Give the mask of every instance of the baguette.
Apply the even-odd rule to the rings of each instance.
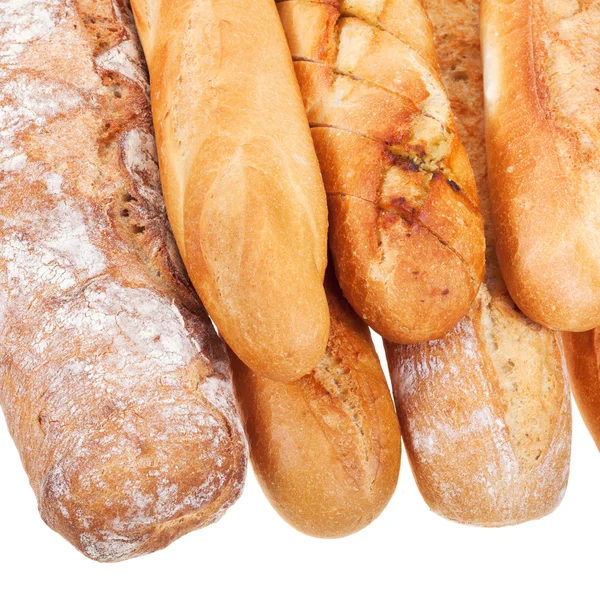
[[[466,313],[477,292],[484,272],[484,236],[472,170],[458,135],[438,69],[431,34],[431,26],[419,0],[387,0],[376,3],[366,0],[284,0],[277,4],[294,61],[328,196],[330,220],[330,242],[335,268],[342,290],[357,314],[386,339],[403,343],[413,343],[441,337]]]
[[[246,465],[246,446],[232,391],[226,351],[187,280],[170,232],[161,194],[144,65],[128,5],[122,0],[29,0],[0,7],[0,333],[0,402],[46,523],[92,559],[114,562],[159,549],[190,530],[215,522],[241,493]]]
[[[253,373],[232,355],[235,391],[241,407],[255,473],[268,499],[281,516],[295,528],[309,535],[328,538],[345,536],[365,527],[380,514],[393,494],[398,478],[401,444],[398,424],[390,394],[367,327],[355,314],[343,297],[332,275],[325,279],[331,317],[331,329],[326,354],[312,372],[296,382],[286,384],[271,381]]]
[[[482,3],[481,28],[484,62],[487,149],[490,172],[490,188],[499,262],[509,291],[520,309],[532,319],[548,327],[571,331],[585,331],[600,325],[600,88],[600,2],[553,2],[538,0],[486,0]]]
[[[458,127],[475,172],[482,208],[486,221],[487,271],[476,302],[451,333],[438,341],[410,346],[386,345],[392,383],[406,449],[418,487],[431,509],[444,517],[464,523],[487,526],[503,526],[541,517],[556,508],[564,493],[569,470],[571,414],[568,385],[563,368],[559,335],[532,322],[521,313],[508,295],[494,254],[495,242],[489,219],[490,212],[483,125],[483,91],[478,28],[479,0],[425,0],[425,6],[433,23],[443,76],[458,122]]]
[[[165,0],[131,0],[150,72],[153,113],[164,193],[171,225],[190,278],[224,340],[250,368],[275,380],[293,380],[309,372],[321,359],[327,342],[329,322],[323,284],[327,255],[327,209],[323,184],[283,32],[272,0],[182,0],[176,3]]]
[[[579,410],[586,425],[600,451],[600,354],[599,350],[600,346],[598,338],[600,331],[596,329],[588,332],[582,332],[578,333],[566,332],[562,334],[566,359],[572,391]]]

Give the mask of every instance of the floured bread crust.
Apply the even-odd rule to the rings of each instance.
[[[431,509],[444,517],[464,523],[485,526],[504,526],[542,517],[556,508],[565,493],[569,473],[571,418],[568,386],[561,365],[560,341],[554,333],[535,324],[522,322],[502,304],[493,302],[483,286],[474,307],[452,332],[440,340],[415,346],[386,345],[394,392],[406,449],[419,489]]]
[[[229,365],[223,346],[189,284],[176,251],[163,206],[148,96],[147,76],[128,5],[118,0],[26,0],[0,8],[0,342],[0,402],[46,522],[92,559],[103,561],[121,560],[159,549],[183,534],[217,520],[240,493],[245,475],[246,447],[231,388]]]
[[[463,316],[474,299],[484,272],[484,235],[473,174],[456,129],[449,102],[440,77],[431,36],[431,25],[419,1],[401,2],[394,0],[282,0],[276,4],[287,36],[327,191],[330,216],[330,245],[338,279],[346,297],[363,320],[386,339],[403,343],[414,343],[443,336]]]
[[[495,0],[482,2],[482,36],[484,63],[488,154],[494,223],[497,231],[497,253],[509,291],[520,308],[534,320],[557,330],[584,331],[600,325],[600,115],[600,3],[595,0]]]
[[[531,321],[520,312],[508,294],[497,264],[487,178],[483,110],[483,83],[479,41],[479,0],[426,0],[425,5],[433,24],[442,74],[457,121],[457,127],[474,169],[482,211],[486,218],[487,269],[484,283],[472,308],[453,331],[439,341],[409,346],[386,345],[396,401],[405,443],[417,483],[427,503],[439,514],[461,522],[489,526],[508,525],[544,516],[555,508],[564,494],[569,472],[571,422],[568,384],[563,366],[560,335]]]

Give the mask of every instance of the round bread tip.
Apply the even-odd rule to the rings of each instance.
[[[326,352],[314,370],[293,383],[274,382],[253,372],[230,352],[235,390],[246,429],[254,471],[267,498],[283,519],[296,529],[308,535],[324,538],[340,538],[358,531],[373,521],[383,510],[392,496],[397,484],[401,454],[400,431],[391,396],[367,327],[350,308],[330,274],[325,280],[331,318],[331,328]]]
[[[246,465],[246,447],[241,432],[215,410],[208,412],[198,403],[198,399],[191,397],[185,401],[163,405],[158,413],[152,405],[146,410],[142,407],[117,418],[123,421],[111,436],[111,421],[90,436],[81,438],[78,445],[62,455],[58,452],[40,483],[39,502],[41,516],[48,525],[66,538],[86,556],[100,562],[117,562],[159,550],[189,532],[217,521],[238,498],[243,488]]]

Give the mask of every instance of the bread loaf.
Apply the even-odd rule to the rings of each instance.
[[[331,317],[331,328],[326,354],[312,372],[295,382],[286,384],[271,381],[253,373],[236,358],[232,357],[235,391],[242,409],[255,474],[272,505],[287,522],[302,532],[319,537],[341,537],[362,529],[380,514],[393,494],[397,482],[401,450],[399,430],[392,400],[367,327],[355,314],[344,299],[334,278],[327,276],[326,287]]]
[[[487,148],[490,171],[490,188],[499,262],[509,291],[520,309],[532,319],[551,328],[573,331],[589,330],[600,324],[600,86],[600,1],[580,2],[537,0],[486,0],[482,2],[481,24],[484,64]]]
[[[487,265],[485,281],[473,306],[452,332],[438,341],[408,346],[386,345],[394,393],[406,449],[420,491],[431,509],[445,517],[464,523],[488,526],[508,525],[544,516],[557,506],[565,491],[569,469],[571,418],[568,386],[563,368],[559,335],[531,321],[519,311],[508,294],[497,265],[493,232],[488,218],[486,223]],[[432,21],[444,80],[458,123],[458,130],[467,150],[476,176],[483,213],[487,218],[490,212],[483,125],[483,91],[478,28],[479,0],[425,0],[425,6]]]
[[[233,396],[227,354],[184,274],[165,215],[158,174],[145,70],[128,5],[120,0],[25,0],[0,6],[0,298],[0,402],[37,499],[43,519],[90,558],[112,562],[159,549],[190,530],[215,522],[240,494],[245,473],[246,447]]]
[[[472,170],[458,136],[447,97],[441,81],[433,47],[430,24],[419,0],[387,0],[375,3],[368,0],[284,0],[277,4],[290,46],[328,196],[330,219],[330,244],[337,275],[343,292],[360,317],[385,338],[396,342],[413,343],[440,337],[455,325],[474,300],[484,272],[484,238]]]
[[[323,280],[327,257],[327,209],[323,184],[283,32],[272,0],[182,0],[175,4],[166,0],[131,0],[150,72],[153,114],[165,200],[174,234],[193,284],[224,339],[250,368],[275,380],[292,380],[309,372],[320,360],[328,340],[328,316]]]
[[[572,333],[567,331],[562,335],[567,365],[573,394],[582,417],[597,446],[600,450],[600,355],[599,350],[600,346],[598,338],[600,331],[596,329],[588,332]]]

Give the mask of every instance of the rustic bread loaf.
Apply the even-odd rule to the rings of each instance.
[[[489,526],[507,525],[541,517],[553,510],[562,498],[568,480],[570,447],[570,413],[569,392],[563,368],[559,335],[531,321],[520,312],[509,296],[498,268],[491,225],[483,125],[483,91],[478,28],[479,0],[425,0],[425,5],[433,24],[442,73],[463,142],[466,148],[477,179],[482,210],[486,218],[487,267],[485,281],[473,306],[452,332],[436,342],[408,346],[386,345],[394,393],[406,448],[419,489],[430,508],[445,517],[465,523]]]
[[[481,15],[485,86],[486,128],[492,208],[497,237],[497,253],[507,286],[517,305],[533,320],[558,330],[583,331],[600,325],[600,85],[600,1],[591,0],[584,2],[561,0],[484,0]]]
[[[413,343],[440,337],[457,323],[475,298],[484,272],[484,238],[473,173],[457,133],[447,97],[439,76],[431,34],[431,25],[419,0],[372,2],[368,0],[287,0],[277,3],[294,61],[328,197],[330,220],[330,241],[335,269],[344,294],[361,318],[385,338],[396,342]]]
[[[121,560],[158,549],[187,532],[216,521],[239,496],[245,475],[246,447],[233,396],[226,352],[184,274],[164,211],[157,166],[145,70],[128,5],[120,0],[25,0],[0,6],[0,379],[0,402],[46,522],[92,559],[103,561]]]
[[[327,208],[323,184],[285,38],[272,0],[182,0],[176,3],[159,0],[131,0],[150,72],[153,114],[165,200],[174,235],[193,284],[224,339],[250,368],[275,380],[292,380],[309,372],[322,357],[327,342],[329,322],[323,284],[327,255]]]
[[[390,394],[367,327],[356,315],[344,299],[333,276],[326,277],[326,288],[331,318],[331,328],[326,354],[311,373],[292,383],[278,383],[255,374],[233,356],[234,388],[242,410],[255,473],[268,499],[283,518],[300,531],[317,537],[341,537],[362,529],[377,517],[387,504],[395,489],[398,477],[401,445],[398,423]]]

